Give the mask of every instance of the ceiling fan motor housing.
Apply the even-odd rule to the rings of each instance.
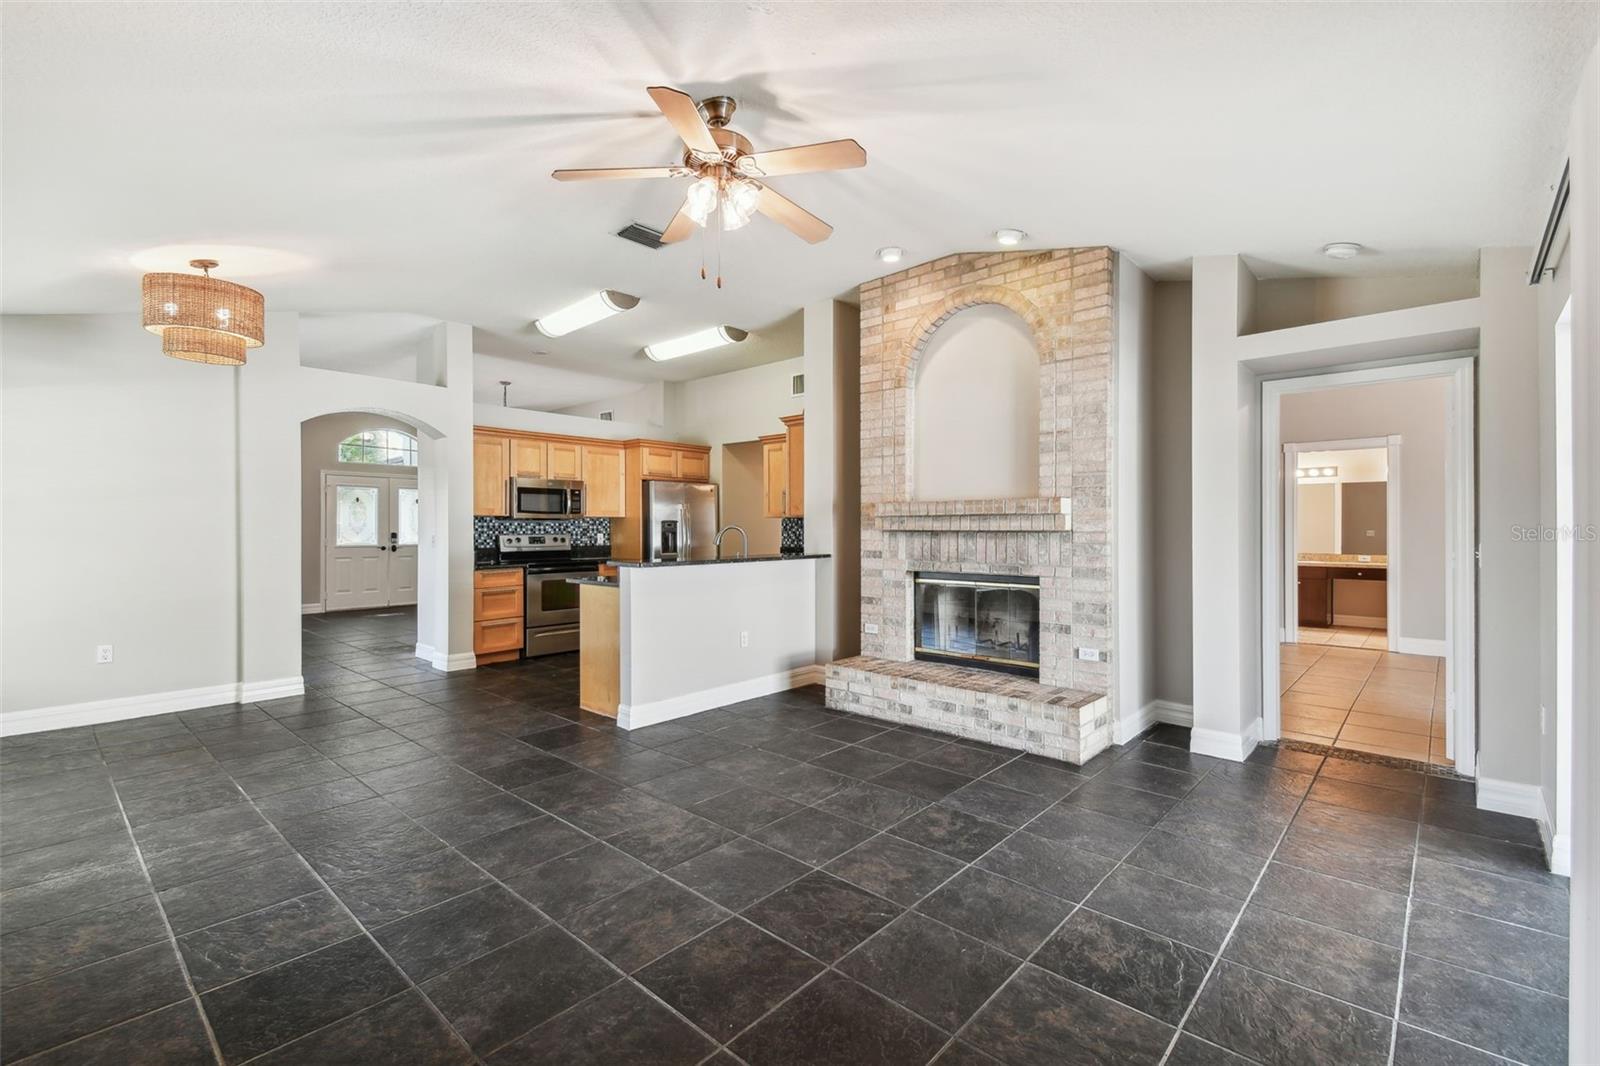
[[[737,107],[736,101],[732,97],[721,95],[706,98],[699,103],[698,108],[707,125],[714,130],[719,130],[727,125]]]

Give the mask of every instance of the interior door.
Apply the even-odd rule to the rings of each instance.
[[[417,602],[419,499],[416,479],[408,478],[389,478],[388,506],[387,512],[391,520],[389,528],[389,605],[411,605]]]
[[[390,488],[388,478],[330,474],[325,477],[324,501],[325,609],[329,611],[388,606],[390,590],[389,574]],[[415,567],[413,560],[413,589]]]

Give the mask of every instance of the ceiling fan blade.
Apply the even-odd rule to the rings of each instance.
[[[687,212],[687,200],[662,233],[660,238],[661,244],[669,244],[684,240],[694,232],[696,224]]]
[[[840,170],[864,166],[867,160],[865,150],[853,138],[832,141],[756,153],[748,157],[760,173],[766,175],[782,175],[809,172]]]
[[[721,150],[699,112],[697,104],[692,97],[678,90],[662,86],[648,87],[647,92],[687,146],[694,151],[720,155]]]
[[[686,172],[682,167],[663,167],[594,168],[588,169],[565,169],[553,171],[551,176],[558,181],[605,180],[666,178],[678,176]]]
[[[762,186],[758,207],[759,211],[781,224],[809,243],[819,243],[831,235],[832,227],[767,186]]]

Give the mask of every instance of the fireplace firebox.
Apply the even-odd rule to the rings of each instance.
[[[1036,679],[1039,675],[1039,583],[1037,577],[959,573],[917,572],[915,578],[916,641],[914,651],[916,659],[989,669]]]

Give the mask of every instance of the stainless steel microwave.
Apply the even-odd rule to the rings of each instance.
[[[520,519],[544,519],[578,517],[583,516],[583,483],[578,481],[524,478],[512,478],[511,489],[511,516]]]

